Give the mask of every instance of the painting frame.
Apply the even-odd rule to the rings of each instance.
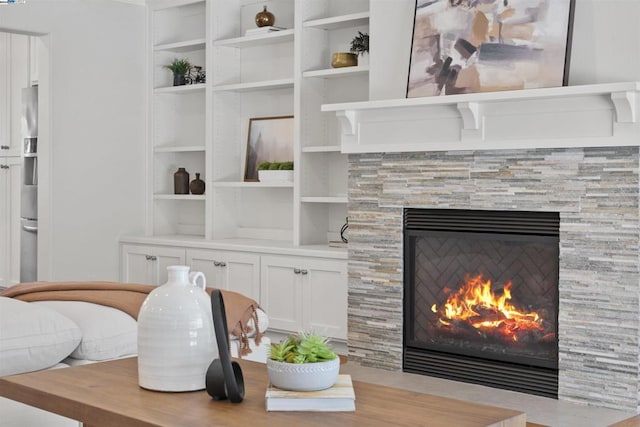
[[[406,98],[423,97],[566,86],[568,82],[575,7],[576,0],[497,0],[490,4],[473,0],[416,0],[415,5],[406,90]],[[491,6],[500,9],[502,4],[502,14],[487,17],[486,12]],[[547,13],[536,14],[536,10],[530,7],[537,4]],[[445,13],[456,16],[454,20],[451,16],[438,16]],[[514,9],[520,6],[521,11]]]
[[[263,161],[278,162],[293,161],[294,129],[294,115],[283,115],[281,116],[258,117],[250,118],[247,131],[247,139],[244,172],[244,182],[258,182],[257,166]]]

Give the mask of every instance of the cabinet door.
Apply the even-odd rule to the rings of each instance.
[[[221,261],[221,255],[218,251],[208,250],[202,250],[188,249],[186,252],[186,264],[190,266],[192,271],[198,271],[203,273],[206,279],[207,287],[222,289],[226,289],[226,283],[223,283],[223,276],[222,271],[219,265]]]
[[[157,285],[161,285],[167,282],[167,266],[174,265],[185,265],[185,250],[181,248],[160,247],[141,245],[122,245],[122,257],[121,280],[125,282]]]
[[[302,319],[302,293],[300,275],[295,273],[294,267],[297,263],[296,257],[261,256],[260,304],[269,317],[270,328],[291,332],[297,332],[303,330]]]
[[[260,301],[260,256],[253,254],[234,252],[226,252],[221,268],[227,289],[240,293],[257,301]]]
[[[0,157],[0,199],[0,286],[10,286],[20,282],[20,234],[21,228],[20,215],[21,162],[19,157],[10,157],[4,158]]]
[[[305,328],[328,337],[340,339],[347,339],[347,265],[346,261],[314,259],[307,259],[305,266],[301,273],[303,280],[303,323]]]

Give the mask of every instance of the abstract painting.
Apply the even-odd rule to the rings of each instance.
[[[407,91],[407,98],[562,86],[566,83],[574,4],[574,0],[417,0],[416,5]]]

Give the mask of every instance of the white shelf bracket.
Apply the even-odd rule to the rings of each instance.
[[[480,123],[481,105],[477,102],[464,102],[462,103],[457,103],[457,108],[461,115],[463,122],[463,126],[464,130],[480,130]]]
[[[636,92],[632,91],[625,91],[623,92],[612,92],[611,97],[616,113],[616,121],[619,123],[634,123],[637,121],[636,110]]]
[[[342,134],[348,136],[352,136],[356,134],[356,129],[357,125],[356,122],[357,116],[357,112],[353,110],[346,110],[342,111],[337,111],[336,115],[342,129]]]

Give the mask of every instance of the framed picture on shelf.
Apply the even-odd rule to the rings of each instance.
[[[271,162],[285,162],[293,160],[293,145],[294,127],[293,116],[278,116],[274,117],[269,117],[251,118],[249,123],[244,177],[244,181],[258,181],[258,165],[262,162],[266,161]]]
[[[486,0],[481,2],[468,0],[416,0],[413,34],[407,89],[407,98],[562,86],[567,84],[574,6],[574,0]]]

